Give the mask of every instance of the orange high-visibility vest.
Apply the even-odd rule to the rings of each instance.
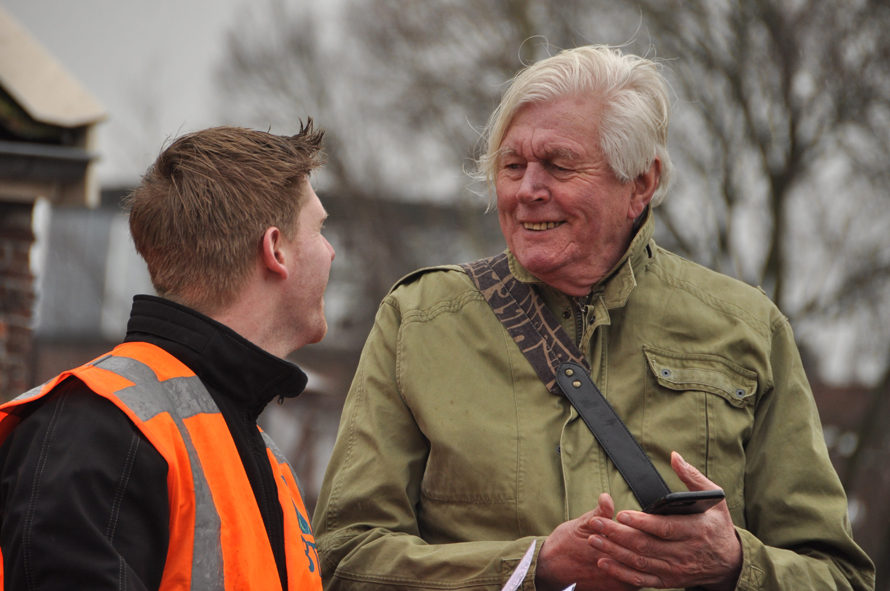
[[[167,462],[169,467],[167,480],[170,515],[170,540],[160,589],[164,591],[194,589],[281,590],[281,584],[271,545],[253,492],[227,425],[208,391],[191,370],[163,349],[147,343],[129,342],[116,346],[110,353],[62,374],[0,407],[0,443],[5,439],[19,421],[18,413],[26,405],[42,397],[69,376],[75,376],[92,391],[119,406]],[[307,513],[291,466],[264,432],[267,453],[278,487],[278,497],[283,513],[287,575],[289,590],[321,590],[318,556]],[[3,571],[0,553],[0,582]]]

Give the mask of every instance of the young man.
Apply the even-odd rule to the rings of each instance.
[[[313,129],[311,120],[291,137],[232,127],[211,128],[176,139],[158,158],[128,199],[131,230],[137,250],[146,261],[158,296],[135,296],[125,341],[106,355],[68,372],[0,407],[0,533],[5,589],[320,589],[318,558],[296,479],[284,457],[255,423],[259,414],[271,399],[296,396],[306,387],[306,374],[283,358],[303,345],[321,340],[327,330],[322,300],[335,252],[321,233],[326,213],[308,181],[310,172],[320,165],[321,132]]]

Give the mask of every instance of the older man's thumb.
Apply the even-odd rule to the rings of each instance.
[[[711,481],[694,466],[690,464],[677,452],[673,451],[671,454],[671,466],[683,483],[687,486],[689,490],[711,490],[709,489],[720,488]]]

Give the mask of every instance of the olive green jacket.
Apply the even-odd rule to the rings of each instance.
[[[402,280],[381,303],[349,393],[313,522],[326,589],[500,589],[534,537],[542,541],[557,525],[593,509],[601,492],[610,492],[618,509],[640,509],[633,494],[569,402],[545,388],[466,274],[457,266],[423,270]],[[873,564],[851,538],[845,495],[827,454],[816,409],[788,321],[761,291],[692,263],[655,246],[650,216],[609,278],[595,288],[587,306],[540,285],[547,303],[579,341],[592,369],[592,377],[648,454],[672,490],[686,490],[668,464],[673,449],[723,488],[743,546],[744,561],[738,586],[739,590],[873,589]],[[520,281],[537,281],[511,257],[511,270]],[[534,563],[521,588],[534,589]]]

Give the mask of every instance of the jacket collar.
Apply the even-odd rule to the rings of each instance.
[[[637,283],[635,273],[641,273],[653,252],[653,247],[650,243],[654,232],[654,221],[651,206],[644,213],[643,221],[625,252],[605,277],[591,288],[591,295],[596,294],[601,296],[607,308],[611,309],[624,306]],[[507,253],[511,273],[521,282],[535,284],[546,290],[558,291],[547,285],[522,266],[512,253],[508,249]]]
[[[306,374],[295,364],[266,352],[226,326],[192,309],[163,298],[138,294],[134,299],[125,341],[149,342],[163,348],[190,368],[212,393],[223,395],[245,409],[254,420],[273,398],[295,397],[304,390],[308,380]]]

